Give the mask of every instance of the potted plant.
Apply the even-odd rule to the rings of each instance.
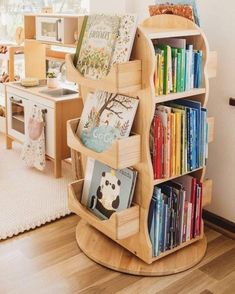
[[[58,86],[58,78],[55,72],[48,72],[47,75],[47,87],[50,88],[57,88]]]

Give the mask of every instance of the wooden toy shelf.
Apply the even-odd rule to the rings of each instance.
[[[113,93],[132,93],[141,89],[141,60],[135,60],[120,64],[114,64],[111,69],[109,73],[106,77],[99,80],[94,80],[88,79],[83,77],[75,67],[73,63],[74,55],[72,54],[66,54],[66,71],[67,79],[74,82],[78,83],[80,86],[94,89],[107,91]]]
[[[114,213],[108,220],[101,220],[97,217],[84,206],[81,203],[81,198],[83,186],[83,180],[79,180],[69,185],[69,209],[76,213],[83,219],[100,231],[105,234],[112,239],[117,240],[124,239],[133,235],[139,232],[139,206],[134,204],[133,206],[125,210],[118,213]]]
[[[140,162],[140,135],[132,134],[130,137],[118,140],[115,141],[108,150],[100,153],[94,151],[84,146],[80,139],[75,133],[79,120],[75,119],[67,122],[67,143],[70,148],[79,152],[85,155],[96,159],[105,164],[106,164],[115,169],[122,169],[136,164]]]
[[[189,97],[200,102],[206,108],[209,92],[209,78],[216,76],[216,68],[217,56],[215,52],[210,53],[206,38],[202,30],[192,22],[182,17],[171,15],[161,15],[148,18],[138,27],[131,57],[132,61],[122,64],[114,65],[107,77],[99,81],[85,79],[75,68],[72,61],[74,56],[66,55],[66,62],[68,73],[67,79],[76,82],[80,85],[81,94],[84,101],[87,93],[92,90],[101,90],[129,94],[140,99],[139,105],[132,131],[137,134],[127,139],[116,141],[106,152],[97,153],[84,147],[80,140],[75,136],[75,129],[79,119],[68,122],[68,145],[73,149],[81,153],[82,167],[84,169],[87,155],[101,161],[112,167],[126,167],[132,165],[138,172],[138,176],[133,200],[134,206],[119,213],[115,213],[108,221],[102,221],[98,219],[80,203],[83,180],[74,183],[69,186],[69,203],[70,209],[82,218],[77,227],[76,237],[79,246],[86,255],[95,261],[107,267],[123,272],[138,275],[156,276],[172,274],[186,270],[198,263],[203,257],[206,251],[207,243],[203,231],[203,222],[200,236],[182,244],[155,257],[152,256],[152,245],[150,241],[147,224],[148,220],[149,207],[153,193],[154,185],[167,181],[170,179],[154,180],[153,169],[149,146],[149,137],[151,125],[157,103]],[[154,88],[155,54],[152,41],[161,38],[168,38],[171,37],[183,37],[198,50],[203,50],[203,61],[202,88],[183,92],[156,97]],[[203,183],[203,196],[202,203],[203,207],[211,202],[212,192],[212,180],[204,180],[205,167],[202,167],[189,173],[195,177]],[[209,142],[213,141],[214,119],[208,117],[208,134]]]

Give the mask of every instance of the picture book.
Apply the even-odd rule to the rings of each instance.
[[[113,57],[114,50],[116,41],[118,36],[120,24],[120,17],[116,15],[93,14],[95,15],[89,15],[86,20],[84,31],[80,37],[78,43],[79,48],[77,48],[77,52],[80,53],[78,57],[76,53],[77,64],[76,66],[79,71],[84,77],[94,79],[99,79],[106,76],[109,71],[111,62]]]
[[[113,213],[123,210],[130,207],[132,200],[134,192],[137,174],[135,170],[130,168],[126,168],[121,170],[115,170],[104,164],[94,159],[88,158],[86,167],[84,185],[82,195],[81,203],[84,205],[98,217],[101,219],[106,219],[110,218]]]
[[[128,137],[130,133],[133,122],[139,101],[138,99],[127,96],[100,91],[97,91],[93,93],[89,93],[86,99],[80,121],[77,128],[76,133],[78,135],[85,146],[97,152],[102,152],[108,149],[112,144],[114,140]]]
[[[120,19],[120,23],[118,35],[115,45],[115,47],[111,62],[111,64],[118,63],[122,63],[127,62],[130,58],[131,53],[134,40],[136,32],[137,24],[137,15],[135,14],[125,14],[123,15],[119,15]]]

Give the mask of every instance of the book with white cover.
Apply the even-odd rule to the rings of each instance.
[[[116,63],[123,63],[129,61],[133,45],[136,32],[137,24],[137,15],[135,14],[123,14],[125,15],[120,15],[120,24],[118,36],[115,45],[115,47],[111,63],[113,64]]]

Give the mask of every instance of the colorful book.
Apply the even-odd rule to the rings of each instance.
[[[97,152],[102,152],[110,147],[114,140],[128,137],[130,133],[133,122],[138,105],[139,100],[135,98],[127,96],[100,91],[93,93],[89,93],[86,99],[80,121],[77,128],[76,134],[78,135],[85,146]]]
[[[95,14],[88,16],[83,35],[80,35],[78,46],[80,46],[77,51],[78,51],[79,55],[76,54],[77,62],[76,66],[79,71],[84,77],[92,79],[100,79],[108,74],[112,60],[116,42],[119,33],[120,23],[120,17],[116,15],[111,15]]]
[[[175,93],[177,92],[177,74],[178,66],[177,68],[178,63],[178,59],[177,50],[176,48],[173,48],[171,49],[172,53],[172,77],[173,87],[172,92]]]
[[[134,192],[137,174],[135,170],[130,168],[126,168],[121,170],[115,170],[104,164],[94,159],[88,158],[86,166],[84,185],[82,195],[81,203],[87,207],[91,211],[100,219],[107,219],[111,217],[113,213],[121,211],[129,207],[131,204]]]

